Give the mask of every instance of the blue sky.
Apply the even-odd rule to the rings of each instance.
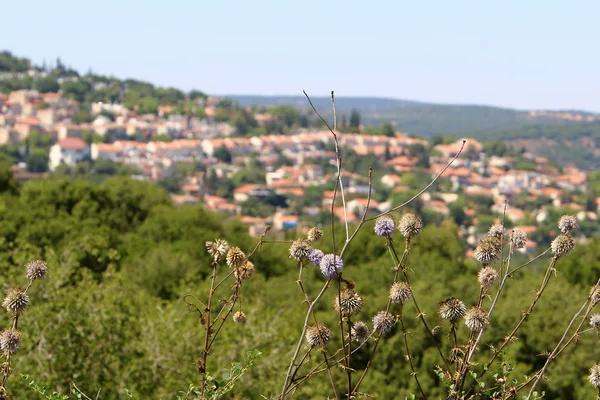
[[[594,1],[437,1],[291,1],[243,0],[147,1],[108,0],[89,2],[69,0],[14,2],[0,2],[2,34],[0,47],[31,58],[37,63],[58,57],[81,72],[91,68],[98,73],[143,79],[161,85],[186,89],[196,88],[212,94],[281,94],[300,95],[304,88],[312,95],[326,95],[332,89],[340,96],[378,96],[446,103],[486,104],[520,108],[581,109],[600,112],[600,23],[600,2]]]

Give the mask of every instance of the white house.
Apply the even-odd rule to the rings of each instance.
[[[90,146],[82,140],[78,138],[66,138],[58,142],[50,148],[49,159],[49,170],[54,171],[60,164],[65,164],[73,167],[76,163],[86,160],[90,158]]]

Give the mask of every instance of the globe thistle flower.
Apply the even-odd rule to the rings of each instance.
[[[597,364],[590,368],[590,373],[588,377],[589,382],[595,387],[595,388],[600,389],[600,364]]]
[[[213,241],[206,241],[205,245],[209,254],[215,259],[217,260],[221,258],[226,255],[230,247],[227,241],[221,239],[217,239]]]
[[[226,257],[226,261],[227,265],[231,268],[237,268],[241,267],[246,260],[246,255],[237,247],[233,247],[229,249],[229,250]]]
[[[465,317],[465,323],[469,330],[474,332],[478,332],[482,330],[489,322],[488,315],[486,311],[479,307],[473,307],[466,312]]]
[[[600,332],[600,314],[593,314],[590,318],[590,325],[595,329]]]
[[[345,289],[337,296],[336,296],[333,302],[333,306],[336,311],[344,317],[355,315],[359,313],[361,309],[363,304],[363,300],[361,296],[352,289]]]
[[[382,236],[388,236],[392,234],[395,230],[395,223],[390,215],[386,214],[377,218],[374,230],[377,235]]]
[[[331,338],[331,332],[323,323],[319,323],[312,326],[307,329],[305,337],[307,341],[310,345],[314,347],[323,345],[324,347]]]
[[[247,260],[238,268],[234,269],[234,274],[236,278],[242,280],[249,279],[253,274],[255,270],[254,264],[251,261]]]
[[[323,251],[322,251],[318,249],[313,249],[310,253],[307,258],[309,262],[313,263],[316,267],[319,267],[322,259],[324,255]]]
[[[596,286],[595,284],[590,290],[589,296],[591,299],[592,306],[594,306],[600,303],[600,286]]]
[[[399,229],[402,235],[406,238],[411,238],[417,236],[422,230],[423,226],[421,218],[409,213],[407,213],[400,219],[399,224]]]
[[[29,297],[22,288],[14,288],[8,290],[2,304],[3,308],[4,306],[8,312],[13,314],[18,315],[22,314],[28,307],[30,303]]]
[[[234,322],[238,323],[242,323],[242,324],[246,322],[246,316],[244,312],[240,311],[236,312],[235,312],[232,317]]]
[[[373,325],[375,331],[381,331],[382,334],[384,334],[391,330],[395,323],[395,317],[391,313],[384,311],[379,311],[373,318]]]
[[[499,276],[498,272],[495,268],[487,266],[481,269],[478,274],[478,279],[480,286],[484,289],[489,289],[497,280]]]
[[[353,323],[351,329],[350,334],[351,340],[358,343],[362,343],[367,340],[370,334],[369,328],[365,322],[359,321],[360,322]]]
[[[572,230],[578,227],[577,219],[573,216],[569,215],[564,215],[559,219],[558,226],[558,227],[563,234],[569,233]]]
[[[491,226],[488,232],[489,235],[492,236],[496,237],[500,239],[503,237],[505,230],[504,226],[500,224],[495,224]]]
[[[21,335],[19,331],[13,328],[10,328],[5,330],[0,333],[0,350],[13,354],[20,348],[21,342]]]
[[[29,280],[44,279],[47,277],[48,269],[47,265],[44,261],[40,260],[35,260],[30,262],[26,266],[27,273],[26,275]]]
[[[300,261],[308,257],[308,256],[312,250],[311,246],[309,241],[304,239],[298,239],[293,241],[289,249],[289,258],[292,258],[298,261]]]
[[[501,240],[497,237],[488,235],[481,239],[474,251],[474,255],[475,259],[484,265],[490,264],[498,258],[500,253],[501,247]]]
[[[401,303],[411,298],[412,294],[412,290],[410,286],[407,282],[401,281],[397,281],[392,284],[390,291],[389,297],[393,303]]]
[[[335,277],[337,272],[343,270],[343,263],[342,259],[338,256],[333,254],[328,254],[323,256],[320,262],[319,266],[321,271],[326,278],[331,278]]]
[[[524,248],[526,244],[527,240],[527,234],[521,230],[519,229],[515,229],[511,232],[510,239],[514,248],[519,249]]]
[[[465,304],[460,300],[456,298],[450,298],[438,304],[438,311],[442,319],[448,320],[453,323],[457,322],[461,318],[464,316],[467,310]]]
[[[322,237],[323,233],[321,229],[317,227],[313,227],[308,231],[307,235],[307,239],[311,242],[318,240]]]
[[[573,239],[570,235],[566,234],[559,235],[552,241],[551,246],[552,251],[555,255],[555,256],[559,257],[568,253],[573,250],[575,244]]]

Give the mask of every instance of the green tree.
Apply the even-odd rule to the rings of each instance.
[[[57,92],[61,89],[57,79],[53,76],[49,75],[45,77],[41,78],[34,81],[34,88],[42,93],[53,92]]]
[[[27,171],[32,172],[46,172],[48,169],[48,160],[49,162],[48,152],[42,149],[34,149],[26,159],[27,167]]]

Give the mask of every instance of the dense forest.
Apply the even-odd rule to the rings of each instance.
[[[7,387],[13,398],[37,398],[20,375],[66,394],[72,383],[92,397],[101,389],[99,398],[173,399],[200,380],[194,362],[199,356],[203,334],[197,314],[189,310],[182,298],[187,293],[202,297],[208,292],[211,259],[204,242],[220,237],[248,252],[258,243],[236,219],[226,221],[198,206],[173,207],[167,193],[155,185],[115,176],[97,184],[87,180],[49,179],[18,184],[8,167],[2,167],[0,177],[0,208],[2,279],[4,288],[26,284],[24,265],[35,258],[48,261],[50,279],[36,283],[30,290],[31,306],[21,317],[22,347],[15,355]],[[288,239],[296,238],[291,232],[285,236],[269,234],[252,259],[257,272],[241,286],[240,304],[248,319],[245,324],[226,323],[211,354],[210,373],[218,377],[231,362],[242,361],[247,351],[258,350],[263,354],[236,384],[229,397],[256,399],[278,395],[285,378],[285,370],[303,323],[303,298],[297,284],[298,263],[288,258]],[[558,262],[556,274],[536,312],[532,314],[506,352],[506,362],[515,367],[511,377],[522,381],[524,376],[541,367],[545,359],[539,355],[554,348],[570,318],[600,274],[600,241],[596,237]],[[465,256],[453,222],[444,221],[427,227],[416,240],[408,262],[413,288],[445,352],[451,347],[448,328],[436,314],[436,303],[454,295],[470,306],[476,301],[479,289],[476,277],[479,265]],[[386,305],[393,264],[387,252],[385,240],[373,233],[373,223],[366,223],[344,255],[344,278],[351,280],[366,301],[358,318],[370,323],[372,316]],[[402,332],[396,327],[380,341],[377,357],[360,391],[383,398],[402,398],[418,391],[403,356]],[[548,399],[592,398],[595,390],[585,382],[588,368],[596,362],[597,336],[591,333],[584,335],[553,364],[549,372],[550,381],[543,384]],[[496,315],[482,342],[481,359],[489,357],[488,343],[498,343],[532,300],[548,257],[519,271],[510,281]],[[411,307],[405,306],[407,329],[411,332],[412,356],[424,387],[431,397],[443,396],[444,388],[433,370],[439,359]],[[330,348],[335,349],[341,339],[336,334],[337,314],[330,305],[335,295],[328,292],[316,315],[334,331]],[[293,397],[321,399],[331,391],[325,375],[315,377]],[[309,295],[314,296],[325,280],[315,267],[304,270],[304,284]],[[352,358],[352,368],[362,370],[373,345],[369,343]],[[325,228],[324,237],[315,245],[327,253],[332,251],[331,230]],[[334,368],[332,378],[342,386],[346,372]],[[463,325],[458,332],[459,340],[465,342],[469,331]],[[343,227],[336,227],[337,248],[342,245]],[[218,270],[219,278],[228,274],[226,265]],[[9,317],[4,314],[0,323],[8,327]],[[308,363],[315,366],[320,361],[316,355]]]

